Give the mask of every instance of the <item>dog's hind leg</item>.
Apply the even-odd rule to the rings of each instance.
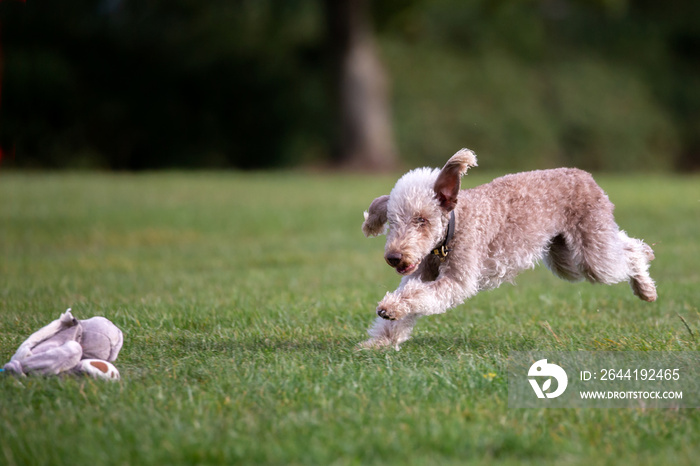
[[[623,243],[623,247],[627,255],[630,270],[629,281],[634,294],[644,301],[654,302],[657,298],[656,288],[653,280],[648,273],[649,266],[649,262],[654,259],[653,249],[641,240],[628,237],[624,231],[620,231],[618,234]]]
[[[564,236],[560,234],[551,239],[550,243],[543,258],[545,264],[557,277],[573,282],[582,280],[584,278],[572,250],[567,245]]]
[[[657,297],[655,285],[648,272],[650,262],[654,257],[652,249],[642,241],[637,239],[628,237],[624,231],[620,231],[614,221],[603,225],[599,224],[577,230],[565,243],[574,245],[571,251],[573,260],[578,263],[578,269],[587,280],[594,283],[613,284],[628,280],[635,295],[641,299],[650,302],[655,301]]]

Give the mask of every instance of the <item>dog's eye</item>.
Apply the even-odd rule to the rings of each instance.
[[[415,220],[416,223],[420,225],[423,225],[427,223],[427,220],[423,217],[416,217]]]

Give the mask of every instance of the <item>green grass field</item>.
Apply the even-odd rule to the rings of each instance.
[[[0,377],[0,465],[280,464],[696,464],[700,455],[700,410],[690,409],[509,409],[505,368],[510,350],[700,350],[700,245],[700,177],[600,176],[596,177],[616,205],[617,222],[631,235],[654,245],[656,256],[651,271],[658,284],[659,300],[651,305],[635,298],[626,284],[606,286],[560,282],[543,267],[522,274],[516,284],[480,294],[447,314],[424,319],[401,351],[354,351],[354,345],[365,338],[377,301],[400,280],[383,261],[383,238],[365,239],[360,230],[363,211],[373,198],[388,191],[396,178],[288,173],[40,174],[5,173],[0,176],[0,360],[4,364],[27,336],[70,307],[79,319],[104,314],[125,332],[125,344],[116,364],[123,378],[118,384],[77,377]],[[488,181],[489,175],[466,176],[464,186]]]

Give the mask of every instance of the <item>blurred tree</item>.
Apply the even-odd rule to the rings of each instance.
[[[394,145],[386,76],[382,65],[378,57],[369,23],[368,0],[325,0],[326,20],[333,67],[332,73],[339,133],[334,151],[336,160],[341,166],[358,169],[386,170],[396,167],[397,161]]]

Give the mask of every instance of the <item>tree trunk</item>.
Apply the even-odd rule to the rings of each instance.
[[[333,83],[337,116],[336,137],[336,146],[334,150],[334,161],[339,167],[360,170],[389,170],[396,167],[397,159],[392,130],[387,79],[383,68],[379,60],[369,24],[368,4],[367,0],[325,0],[329,40],[333,64]]]

